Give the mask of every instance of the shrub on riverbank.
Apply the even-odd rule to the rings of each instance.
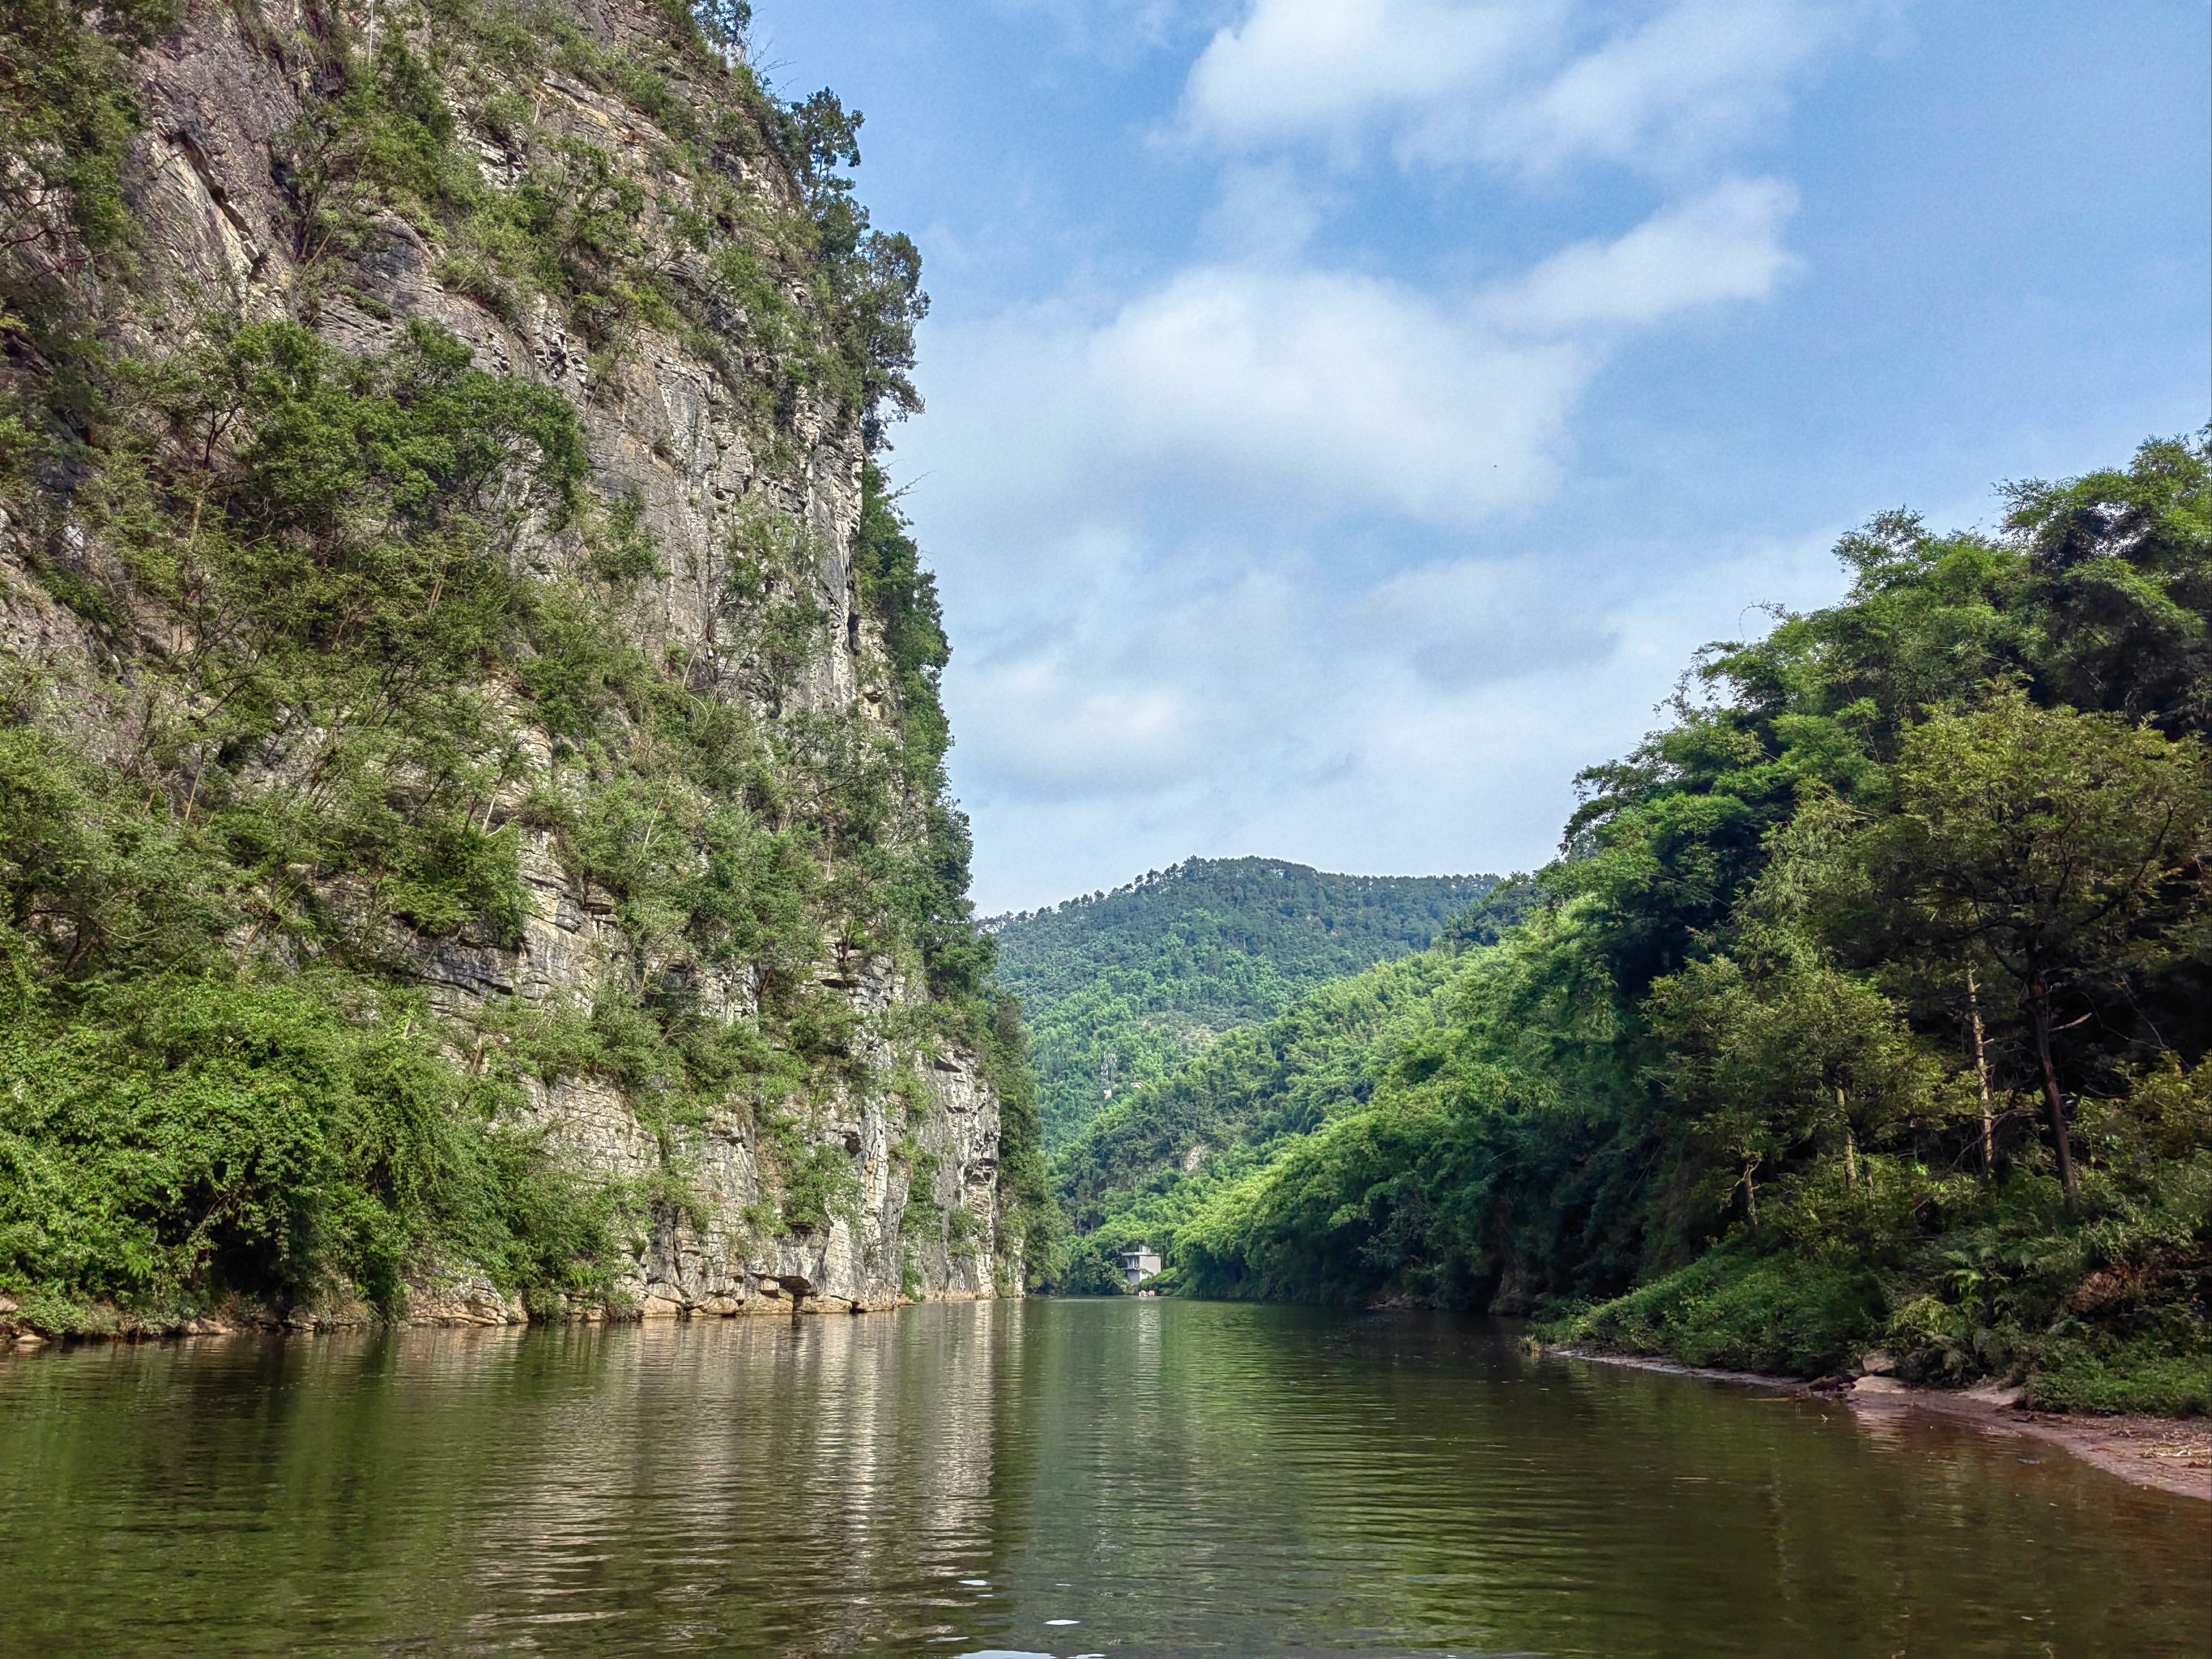
[[[0,1093],[11,1105],[0,1127],[0,1273],[40,1329],[167,1328],[240,1292],[311,1310],[358,1298],[380,1316],[404,1307],[403,1274],[447,1261],[467,1265],[508,1291],[607,1295],[616,1194],[590,1190],[542,1155],[531,1131],[498,1121],[513,1092],[464,1073],[441,1051],[421,1001],[334,969],[283,978],[185,974],[103,986],[68,1000],[20,1000],[0,1040]]]
[[[2027,1403],[2040,1410],[2185,1416],[2212,1413],[2212,1341],[2202,1328],[2117,1340],[2070,1338],[2057,1341],[2028,1380]]]
[[[1856,1362],[1882,1320],[1882,1292],[1874,1275],[1850,1263],[1821,1263],[1794,1254],[1761,1258],[1717,1249],[1688,1266],[1594,1308],[1546,1322],[1543,1329],[1551,1340],[1631,1354],[1666,1357],[1698,1366],[1796,1376],[1830,1374]]]

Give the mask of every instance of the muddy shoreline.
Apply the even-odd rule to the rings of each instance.
[[[2091,1417],[2029,1411],[1996,1390],[1948,1391],[1916,1387],[1884,1376],[1864,1376],[1844,1389],[1819,1388],[1796,1379],[1692,1366],[1665,1359],[1581,1348],[1546,1346],[1544,1354],[1764,1389],[1796,1397],[1834,1400],[1863,1413],[1912,1412],[1969,1424],[1984,1432],[2024,1436],[2057,1446],[2080,1460],[2134,1485],[2212,1503],[2212,1418]]]

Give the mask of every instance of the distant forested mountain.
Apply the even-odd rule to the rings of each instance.
[[[1275,859],[1192,860],[1112,891],[1076,898],[1049,909],[997,918],[985,925],[997,934],[1000,981],[1021,1000],[1030,1017],[1048,1146],[1065,1146],[1110,1103],[1206,1051],[1222,1033],[1271,1018],[1316,986],[1425,949],[1500,885],[1495,876],[1380,877],[1329,874]]]
[[[1107,1104],[1057,1157],[1054,1170],[1060,1200],[1078,1237],[1054,1285],[1063,1292],[1095,1293],[1119,1289],[1116,1253],[1142,1243],[1176,1249],[1182,1231],[1209,1200],[1340,1115],[1357,1111],[1374,1097],[1376,1082],[1408,1038],[1438,1020],[1437,995],[1454,974],[1459,959],[1450,948],[1438,947],[1324,983],[1268,1020],[1228,1033],[1206,1053]]]

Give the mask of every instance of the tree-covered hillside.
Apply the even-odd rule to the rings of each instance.
[[[1060,1291],[1088,1294],[1120,1289],[1116,1253],[1139,1244],[1170,1242],[1213,1194],[1267,1164],[1283,1146],[1373,1098],[1376,1083],[1405,1040],[1438,1018],[1436,997],[1452,975],[1456,957],[1438,948],[1382,964],[1310,991],[1275,1018],[1227,1034],[1206,1053],[1112,1102],[1060,1154],[1054,1167],[1062,1205],[1078,1236],[1057,1284]]]
[[[1106,1106],[1207,1049],[1222,1033],[1273,1016],[1312,987],[1426,948],[1454,919],[1498,885],[1491,876],[1372,877],[1328,874],[1280,860],[1192,860],[1112,891],[1073,899],[1049,909],[998,918],[986,925],[998,936],[1000,980],[1021,1000],[1030,1018],[1048,1146],[1066,1146]]]
[[[1881,1346],[1918,1379],[2021,1378],[2038,1403],[2082,1409],[2212,1410],[2212,445],[2147,444],[2129,470],[2015,488],[2002,533],[1939,536],[1899,513],[1842,543],[1854,586],[1844,602],[1703,655],[1661,730],[1626,760],[1588,771],[1562,858],[1537,876],[1535,913],[1490,945],[1479,929],[1423,960],[1329,988],[1200,1075],[1156,1086],[1115,1116],[1163,1125],[1149,1139],[1105,1122],[1061,1164],[1064,1193],[1093,1240],[1141,1224],[1182,1287],[1202,1293],[1348,1300],[1388,1296],[1547,1313],[1576,1339],[1713,1364],[1820,1375]],[[1428,997],[1378,1013],[1389,987],[1432,982]],[[1186,1150],[1227,1124],[1240,1136],[1197,1160]]]

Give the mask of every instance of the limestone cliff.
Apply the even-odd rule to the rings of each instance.
[[[155,1324],[240,1297],[311,1321],[376,1305],[411,1317],[505,1320],[536,1310],[727,1313],[760,1306],[867,1307],[1019,1288],[1023,1240],[999,1174],[1009,1132],[1004,1082],[1020,1068],[967,914],[964,825],[943,796],[935,602],[870,457],[884,418],[915,404],[904,377],[921,301],[910,245],[872,230],[845,180],[854,125],[830,101],[780,106],[745,70],[742,41],[657,0],[562,2],[193,0],[25,19],[108,85],[88,112],[77,90],[20,83],[6,178],[9,414],[0,431],[0,689],[21,793],[0,833],[21,1006],[15,1164],[55,1170],[52,1196],[1,1205],[0,1293]],[[221,1108],[153,1129],[114,1103],[268,1092],[323,1110],[283,1054],[240,1083],[239,1036],[291,975],[349,1043],[399,1044],[465,1146],[367,1157],[356,1122],[416,1122],[398,1084],[315,1127],[298,1174],[238,1173],[264,1127]],[[114,1251],[157,1260],[136,1280],[62,1247],[93,1184],[113,1181]],[[176,1015],[195,1035],[151,1057],[133,1046],[211,976],[250,1001]],[[161,1197],[127,1173],[149,1146],[179,1158]],[[56,1053],[83,1050],[82,1089],[51,1102]],[[386,1061],[348,1059],[344,1091]]]

